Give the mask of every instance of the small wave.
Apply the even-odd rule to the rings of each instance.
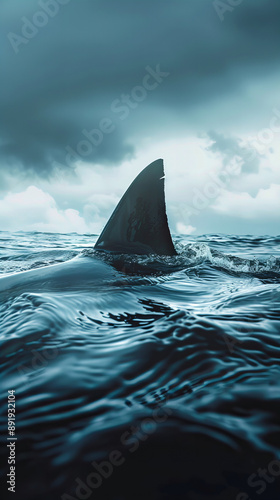
[[[278,273],[280,272],[280,259],[272,255],[265,259],[257,258],[251,259],[241,258],[237,256],[229,255],[225,254],[214,249],[211,249],[210,246],[204,243],[194,243],[186,246],[178,245],[177,250],[181,256],[186,256],[188,260],[191,260],[196,262],[207,261],[220,268],[238,273],[247,273],[256,274],[269,272]]]
[[[97,257],[116,267],[121,271],[126,272],[134,270],[136,273],[145,272],[147,273],[152,270],[160,272],[171,273],[181,269],[193,267],[201,264],[207,262],[222,269],[238,273],[249,273],[253,275],[258,275],[262,273],[280,273],[280,259],[271,254],[267,259],[256,258],[252,259],[242,258],[232,255],[228,255],[211,248],[207,243],[190,243],[186,245],[177,242],[175,247],[178,255],[172,256],[146,255],[146,256],[122,254],[116,255],[97,251],[93,249],[87,249],[82,252],[82,256]]]

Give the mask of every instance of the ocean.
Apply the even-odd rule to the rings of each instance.
[[[34,232],[0,232],[0,263],[2,408],[1,412],[2,462],[1,483],[6,493],[12,477],[8,459],[15,460],[15,494],[2,497],[20,500],[71,500],[75,499],[140,500],[280,500],[280,237],[214,234],[199,236],[172,235],[178,254],[174,257],[113,255],[93,251],[97,235],[53,234]]]

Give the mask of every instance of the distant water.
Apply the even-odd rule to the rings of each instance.
[[[1,350],[3,409],[1,414],[2,458],[7,463],[7,433],[6,390],[16,390],[16,494],[9,493],[7,499],[43,500],[83,498],[113,500],[209,500],[280,499],[280,237],[209,235],[196,237],[174,236],[178,253],[176,257],[110,256],[95,253],[92,248],[97,236],[69,234],[13,233],[1,232],[0,237],[1,282],[8,289],[1,292]],[[74,259],[69,278],[53,288],[43,271],[46,267],[65,262]],[[90,271],[94,267],[107,273],[94,284]],[[36,286],[31,286],[30,273],[17,273],[38,268]],[[16,273],[17,287],[13,288],[9,276]],[[2,486],[6,489],[6,469],[3,469]],[[61,267],[48,268],[53,274]]]

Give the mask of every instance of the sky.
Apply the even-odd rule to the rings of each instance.
[[[225,233],[230,234],[280,234],[279,220],[280,208],[280,74],[279,57],[280,35],[280,0],[138,0],[11,0],[1,0],[0,9],[2,41],[0,52],[2,66],[0,101],[0,230],[99,233],[124,192],[137,174],[147,165],[158,158],[164,158],[167,213],[172,233],[185,234]]]

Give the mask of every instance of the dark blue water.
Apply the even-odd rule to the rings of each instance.
[[[154,256],[110,256],[91,250],[97,237],[91,236],[1,232],[0,239],[1,350],[3,409],[1,414],[2,454],[4,466],[7,461],[7,423],[6,396],[8,390],[16,390],[16,494],[9,493],[8,498],[35,500],[83,498],[113,500],[153,499],[216,500],[280,499],[280,237],[210,235],[197,237],[174,237],[179,256],[166,258]],[[6,490],[6,468],[0,481]]]

